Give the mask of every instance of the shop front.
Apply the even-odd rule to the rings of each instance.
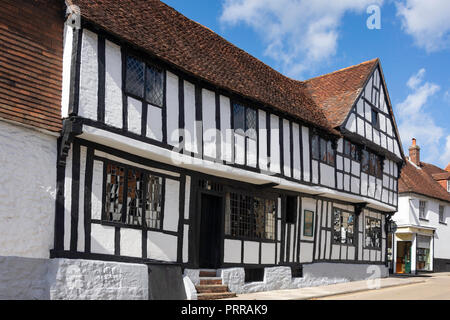
[[[395,257],[394,272],[398,274],[415,274],[418,272],[428,272],[433,271],[433,252],[434,230],[421,228],[407,227],[399,227],[395,234],[393,248],[394,248],[392,256]]]

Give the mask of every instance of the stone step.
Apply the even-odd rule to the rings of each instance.
[[[200,285],[222,285],[222,279],[219,277],[204,277],[200,278]]]
[[[229,292],[228,290],[228,286],[226,285],[198,285],[197,284],[196,289],[198,293],[225,293]]]
[[[229,298],[236,297],[236,293],[230,292],[226,292],[228,293],[202,293],[197,295],[198,300],[211,300],[224,299]]]
[[[215,270],[200,270],[199,276],[202,277],[217,277],[217,271]]]

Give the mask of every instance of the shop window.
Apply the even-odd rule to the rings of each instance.
[[[276,210],[276,204],[275,200],[260,198],[237,193],[227,193],[226,196],[225,221],[225,234],[232,237],[254,239],[271,240],[275,240]]]
[[[106,186],[105,205],[103,219],[106,221],[123,223],[129,225],[144,226],[150,228],[159,229],[161,226],[162,202],[162,178],[148,173],[141,170],[108,163],[106,166]]]
[[[354,214],[334,207],[334,228],[333,237],[334,243],[345,244],[354,244],[354,221],[355,217]]]
[[[297,197],[293,196],[287,196],[286,199],[286,223],[293,224],[297,223],[296,222],[297,208]]]
[[[382,234],[381,225],[381,220],[370,217],[366,217],[365,220],[365,247],[380,249],[381,247]]]
[[[309,237],[313,237],[314,233],[314,213],[313,211],[305,210],[304,213],[304,220],[303,235]]]
[[[420,271],[431,271],[431,257],[430,253],[431,241],[431,237],[422,235],[417,235],[416,242],[417,242],[416,259],[416,269]]]

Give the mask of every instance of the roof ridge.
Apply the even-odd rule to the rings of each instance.
[[[355,65],[353,65],[336,70],[328,73],[304,80],[303,82],[309,82],[309,81],[328,76],[345,71],[351,69],[356,68],[363,65],[371,63],[377,61],[379,61],[379,58],[373,58],[375,59],[368,60]]]

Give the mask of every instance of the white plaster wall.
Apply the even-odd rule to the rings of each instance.
[[[257,282],[245,283],[245,272],[244,268],[229,268],[218,270],[224,284],[228,285],[230,291],[235,292],[239,294],[265,291],[290,289],[330,285],[330,284],[341,283],[364,280],[373,278],[373,268],[378,268],[381,279],[389,276],[388,268],[382,265],[368,265],[340,263],[315,263],[311,264],[307,264],[303,266],[303,277],[299,278],[292,278],[291,268],[283,266],[265,268],[263,281]]]
[[[292,127],[293,135],[293,177],[298,180],[302,179],[301,178],[301,164],[300,137],[300,128],[298,124],[297,123],[293,123]]]
[[[102,210],[102,202],[103,180],[103,162],[95,160],[93,164],[93,170],[92,193],[91,201],[92,215],[92,219],[101,220]],[[84,198],[84,191],[82,195]]]
[[[79,98],[79,108],[78,112],[79,116],[97,121],[98,95],[98,35],[84,28],[82,37],[81,54],[80,79]]]
[[[147,129],[146,136],[150,138],[158,141],[162,141],[163,139],[162,120],[162,109],[158,107],[148,104],[147,117]]]
[[[325,185],[332,188],[335,188],[335,174],[334,167],[321,163],[320,165],[321,175],[320,173],[321,184]]]
[[[259,262],[259,242],[245,241],[244,242],[244,263],[254,264],[258,264]]]
[[[94,253],[114,255],[115,251],[115,228],[113,227],[105,226],[97,224],[91,224],[91,252]]]
[[[184,105],[185,127],[185,150],[193,152],[197,152],[197,146],[196,142],[197,140],[195,127],[195,87],[191,82],[184,81]]]
[[[233,140],[232,135],[233,133],[231,129],[231,119],[230,102],[229,98],[221,95],[220,98],[220,113],[221,142],[221,159],[231,163],[232,159],[232,144]]]
[[[310,156],[309,149],[310,151],[309,144],[309,129],[306,127],[302,126],[302,145],[303,165],[303,178],[304,180],[309,182],[311,178],[310,175]]]
[[[48,277],[50,296],[50,300],[148,300],[148,269],[146,265],[140,264],[119,263],[113,262],[61,259],[51,259],[49,263],[48,272]]]
[[[63,63],[62,86],[61,114],[63,118],[68,117],[69,104],[70,86],[70,80],[72,61],[73,34],[73,29],[66,24],[65,23],[64,32],[64,36]]]
[[[246,140],[247,142],[247,165],[251,167],[256,167],[257,163],[257,141],[252,139],[247,138]]]
[[[259,110],[258,110],[259,132],[259,166],[261,170],[268,170],[267,163],[267,129],[266,127],[267,125],[266,119],[267,115],[265,111]]]
[[[204,151],[204,155],[212,158],[216,158],[216,118],[215,94],[213,91],[202,89],[202,119]]]
[[[227,263],[241,263],[241,241],[239,240],[235,240],[225,239],[224,242],[224,262]]]
[[[120,230],[120,256],[138,257],[142,257],[142,232],[141,230],[122,228]]]
[[[234,145],[234,149],[235,159],[234,160],[236,164],[244,165],[245,163],[245,143],[246,137],[241,134],[234,133],[234,141],[235,141]]]
[[[183,242],[182,257],[184,263],[187,263],[189,258],[189,225],[184,224]]]
[[[73,154],[73,146],[72,144],[66,159],[65,175],[64,190],[64,204],[65,208],[64,213],[64,249],[69,251],[70,247],[70,241],[71,219],[71,214],[72,192],[72,186]]]
[[[53,247],[56,177],[56,160],[57,146],[56,137],[47,135],[34,130],[0,121],[0,252],[0,256],[14,256],[40,258],[49,258],[49,250]]]
[[[122,87],[122,63],[121,48],[117,45],[105,39],[105,123],[117,128],[122,128],[123,124]]]
[[[128,97],[128,120],[127,118],[128,124],[128,131],[132,132],[139,135],[142,133],[142,102],[138,100],[131,97]]]
[[[167,92],[166,96],[167,120],[167,140],[170,145],[175,146],[179,146],[179,94],[179,78],[171,72],[166,71],[166,88]]]
[[[79,251],[84,251],[85,245],[85,241],[84,218],[84,204],[85,176],[86,168],[87,148],[81,145],[80,150],[80,177],[79,200],[79,204],[78,227],[78,240],[77,247]],[[65,211],[70,211],[69,206]],[[92,208],[98,204],[93,204]],[[65,234],[70,232],[70,231],[66,231]],[[70,225],[68,229],[70,230]],[[98,190],[95,191],[98,192]],[[101,203],[100,206],[101,208]]]
[[[279,134],[280,134],[279,129],[279,117],[274,115],[270,115],[270,165],[269,167],[271,172],[278,173],[280,173],[280,165]]]
[[[179,211],[179,197],[180,185],[179,181],[174,180],[170,179],[166,179],[165,190],[164,215],[164,219],[163,224],[164,230],[171,231],[178,231]]]
[[[276,263],[275,258],[276,258],[275,255],[276,247],[275,243],[262,243],[261,246],[261,264],[272,264]]]
[[[284,119],[283,120],[283,171],[285,176],[291,177],[291,172],[290,153],[290,128],[289,121]]]
[[[159,232],[148,232],[147,245],[147,255],[149,259],[171,262],[176,262],[177,258],[177,237]]]

